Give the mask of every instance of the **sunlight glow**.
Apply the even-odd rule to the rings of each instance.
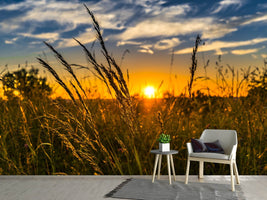
[[[154,98],[155,96],[155,88],[152,86],[148,86],[144,89],[144,93],[147,98]]]
[[[16,90],[15,89],[14,94],[15,96],[19,96],[20,92]]]

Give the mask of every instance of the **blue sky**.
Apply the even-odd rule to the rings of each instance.
[[[177,65],[177,73],[185,72],[190,65],[190,56],[196,35],[200,34],[205,43],[198,52],[207,59],[215,60],[218,55],[222,55],[226,62],[241,67],[262,64],[263,59],[267,57],[267,2],[259,0],[142,0],[93,0],[85,1],[75,0],[71,1],[57,0],[0,0],[0,66],[8,65],[13,66],[28,61],[36,65],[35,57],[48,50],[41,41],[46,41],[67,55],[72,55],[74,60],[80,60],[82,52],[72,37],[76,38],[89,46],[96,39],[91,27],[91,20],[82,4],[84,3],[93,11],[101,26],[109,49],[119,58],[125,49],[129,49],[130,53],[125,59],[124,64],[133,74],[143,71],[154,73],[169,73],[171,52],[174,51],[174,69]]]

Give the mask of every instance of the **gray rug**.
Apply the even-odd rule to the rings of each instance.
[[[187,186],[182,182],[174,181],[171,186],[168,184],[168,180],[157,180],[153,183],[148,179],[128,179],[113,190],[104,197],[108,197],[126,199],[149,200],[241,200],[245,199],[239,185],[236,185],[236,192],[232,192],[230,183],[227,185],[223,184],[205,183],[191,183],[189,182]]]

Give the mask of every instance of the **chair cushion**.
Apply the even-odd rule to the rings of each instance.
[[[216,141],[208,143],[204,143],[206,147],[208,152],[211,152],[224,154],[224,151],[220,144],[219,140],[216,140]]]
[[[206,146],[205,145],[201,139],[195,139],[191,138],[191,142],[193,150],[193,152],[206,152],[207,150]]]
[[[202,153],[192,153],[191,152],[190,157],[198,157],[203,158],[218,159],[229,160],[229,155],[218,153],[204,152],[200,152]]]

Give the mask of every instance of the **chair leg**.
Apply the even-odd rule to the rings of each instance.
[[[233,165],[234,169],[234,171],[236,179],[237,184],[240,184],[239,176],[238,169],[236,164],[236,160],[234,163],[234,167]]]
[[[189,157],[187,163],[186,175],[185,184],[188,184],[189,172],[190,166],[190,162]]]
[[[230,164],[231,181],[232,192],[233,191],[235,191],[234,179],[233,170],[233,165],[234,165],[232,161]]]
[[[203,161],[199,161],[199,179],[202,178],[203,178],[204,172],[204,162]]]

